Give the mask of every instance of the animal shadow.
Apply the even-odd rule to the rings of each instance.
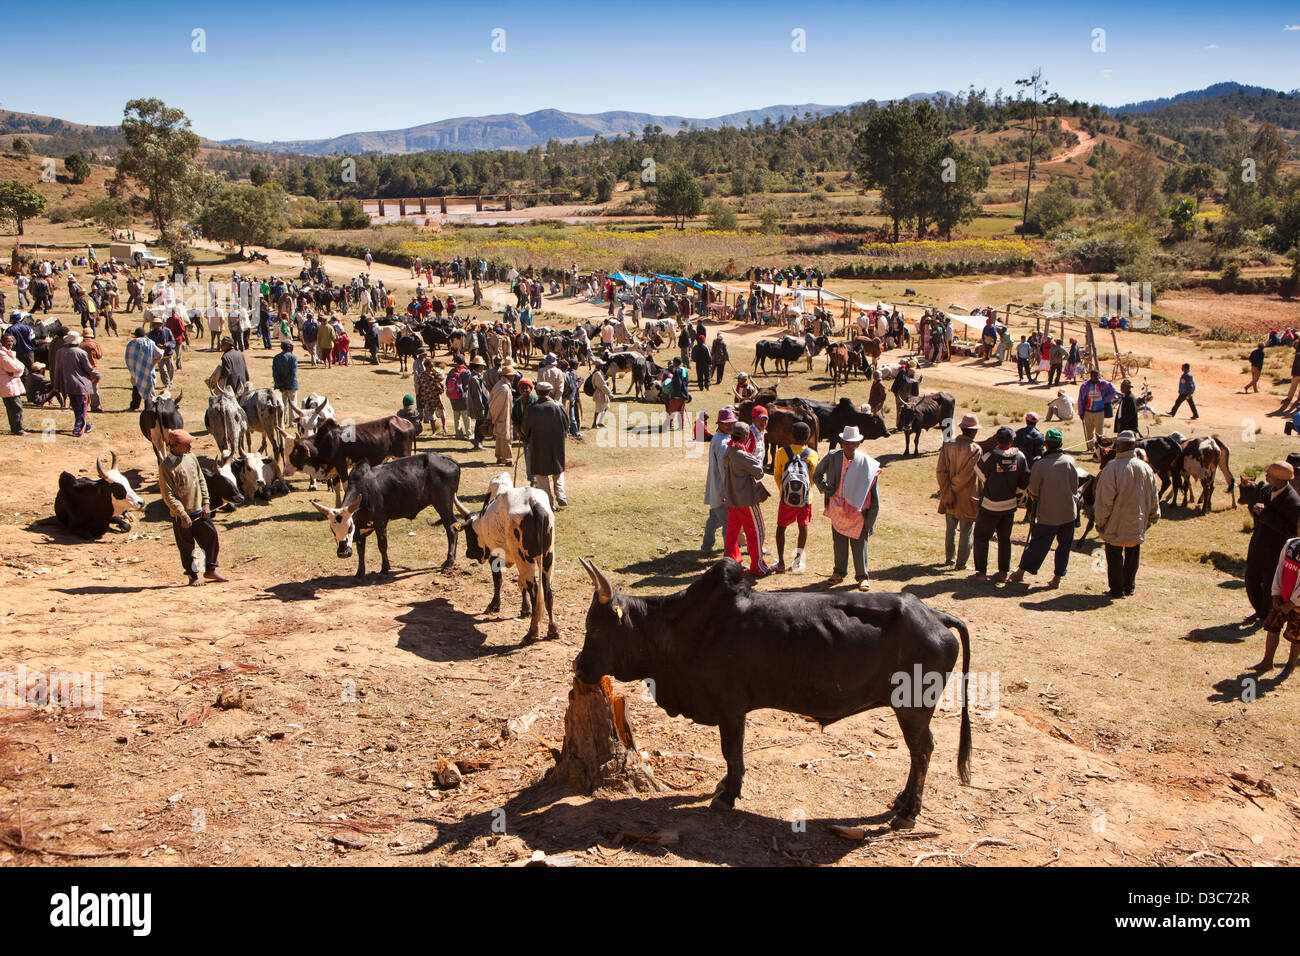
[[[453,822],[433,818],[414,821],[438,827],[436,836],[422,847],[413,848],[408,855],[420,856],[445,847],[453,851],[469,849],[475,841],[499,831],[503,814],[510,833],[522,839],[529,849],[551,855],[573,853],[598,864],[600,856],[588,857],[585,850],[593,845],[616,848],[634,845],[645,855],[664,856],[668,854],[700,862],[727,865],[831,865],[864,844],[835,836],[827,829],[832,825],[852,827],[870,823],[878,825],[865,830],[866,841],[901,838],[886,824],[893,811],[862,817],[805,819],[803,831],[792,833],[791,820],[769,817],[743,810],[715,811],[708,806],[712,788],[696,793],[676,792],[642,798],[603,791],[577,806],[562,799],[570,794],[547,784],[543,778],[522,789],[501,807],[488,809]],[[628,831],[676,830],[680,838],[670,849],[652,844],[638,844],[624,836]],[[903,839],[918,837],[920,831],[911,831]]]
[[[444,662],[505,655],[524,646],[522,642],[514,645],[487,645],[487,635],[480,625],[482,618],[459,610],[445,598],[439,597],[413,603],[407,611],[394,619],[401,623],[396,646],[426,660]],[[503,604],[510,599],[509,595],[503,595]],[[527,625],[520,623],[520,630],[525,629]]]

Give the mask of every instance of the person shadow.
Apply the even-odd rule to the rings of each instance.
[[[1213,684],[1214,692],[1207,696],[1207,701],[1214,703],[1251,703],[1272,692],[1279,690],[1283,682],[1278,670],[1268,672],[1245,671],[1234,677],[1225,678]]]

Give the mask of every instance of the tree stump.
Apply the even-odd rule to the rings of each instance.
[[[599,685],[587,684],[574,677],[565,718],[565,731],[560,757],[544,779],[545,784],[583,793],[604,789],[639,793],[660,792],[667,788],[653,777],[651,769],[641,760],[625,716],[623,698],[613,696],[609,677],[603,677]]]

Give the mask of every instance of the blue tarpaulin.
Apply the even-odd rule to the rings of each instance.
[[[652,281],[647,277],[632,275],[628,275],[620,271],[615,273],[610,274],[610,278],[614,281],[634,286],[645,284]]]
[[[703,289],[701,284],[693,280],[684,278],[658,274],[653,274],[655,278],[661,279],[667,281],[677,284],[689,286],[697,290]]]

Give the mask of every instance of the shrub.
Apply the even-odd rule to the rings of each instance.
[[[708,228],[721,231],[733,231],[737,228],[738,220],[736,213],[724,199],[717,198],[710,203],[708,209]]]
[[[355,199],[346,199],[339,204],[340,228],[345,229],[360,229],[369,228],[371,221],[370,215],[366,213],[360,201]]]
[[[80,218],[77,207],[68,204],[51,207],[48,211],[47,216],[50,222],[54,224],[60,224],[70,222]]]

